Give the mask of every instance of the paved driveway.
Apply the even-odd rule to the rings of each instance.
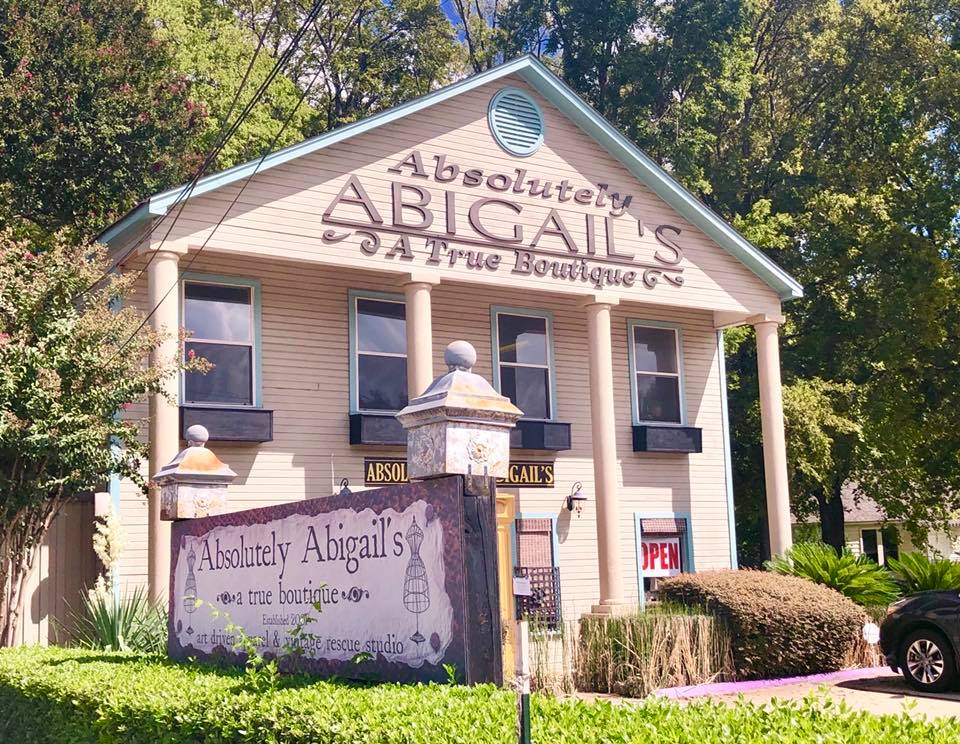
[[[813,692],[822,691],[836,701],[844,701],[849,708],[880,714],[898,714],[906,709],[910,715],[933,717],[957,717],[960,723],[960,692],[937,695],[917,693],[904,682],[901,676],[887,670],[860,679],[815,684],[803,682],[761,689],[740,693],[745,700],[762,704],[774,698],[783,699],[801,698]],[[716,700],[733,702],[738,699],[738,694],[712,696]]]

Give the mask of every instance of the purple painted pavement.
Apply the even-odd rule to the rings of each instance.
[[[849,669],[836,672],[776,679],[711,683],[689,686],[665,688],[654,691],[653,695],[674,699],[681,699],[708,696],[733,695],[751,691],[802,683],[809,684],[833,683],[857,679],[866,679],[897,675],[887,667]]]

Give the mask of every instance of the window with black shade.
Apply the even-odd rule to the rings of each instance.
[[[190,281],[183,284],[183,315],[185,328],[190,334],[184,345],[186,358],[201,357],[211,363],[212,367],[208,372],[185,372],[183,380],[183,403],[231,406],[255,406],[255,343],[253,287],[249,286]]]
[[[408,401],[407,378],[405,305],[401,302],[370,298],[357,297],[355,309],[356,389],[358,410],[364,412],[396,412],[406,406]]]
[[[635,393],[635,415],[638,423],[669,424],[683,424],[681,379],[679,356],[679,338],[677,329],[647,326],[636,324],[631,326],[632,361]]]
[[[553,418],[550,342],[547,318],[540,316],[500,313],[496,313],[496,344],[498,352],[498,367],[500,391],[522,410],[526,419],[549,420]]]
[[[881,542],[883,550],[883,562],[885,566],[891,558],[899,560],[899,535],[897,529],[892,526],[887,526],[881,529]]]
[[[861,530],[861,548],[862,554],[866,556],[876,563],[880,563],[878,536],[878,531],[874,529]]]

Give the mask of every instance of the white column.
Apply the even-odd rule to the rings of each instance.
[[[156,308],[151,318],[152,327],[167,335],[151,355],[150,364],[166,366],[176,363],[178,354],[179,308],[178,268],[179,252],[174,250],[160,250],[153,255],[147,270],[148,310]],[[178,401],[179,375],[170,375],[164,383],[166,395],[154,394],[149,397],[149,472],[150,478],[177,455],[179,447],[179,416]],[[168,596],[170,563],[170,523],[160,520],[160,489],[152,485],[148,497],[148,587],[151,598],[165,604]]]
[[[792,544],[789,492],[778,340],[778,323],[774,321],[762,321],[754,324],[756,334],[758,371],[766,497],[771,555],[782,555]]]
[[[410,280],[403,285],[405,294],[408,394],[410,400],[423,393],[433,380],[433,348],[431,295],[432,287],[436,280],[430,280],[412,276]]]
[[[616,425],[613,391],[613,371],[611,329],[611,308],[614,302],[600,301],[586,305],[588,341],[591,420],[591,432],[595,489],[597,542],[599,565],[600,601],[592,609],[594,613],[613,614],[625,608],[619,511],[617,464]]]

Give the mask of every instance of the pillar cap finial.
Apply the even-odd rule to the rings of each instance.
[[[446,348],[444,358],[445,363],[450,371],[456,370],[471,371],[477,360],[477,354],[475,349],[469,342],[462,340],[458,340],[450,343]]]
[[[202,425],[198,424],[194,424],[187,429],[186,434],[186,439],[188,446],[196,446],[203,447],[209,439],[209,431]]]

